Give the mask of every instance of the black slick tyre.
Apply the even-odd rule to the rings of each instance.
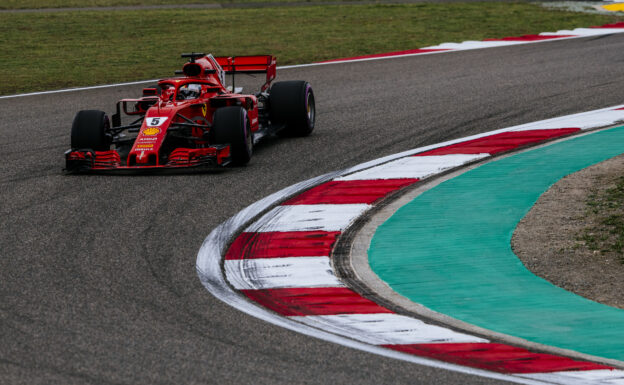
[[[210,137],[212,144],[230,144],[231,158],[234,165],[241,166],[247,164],[251,159],[253,144],[252,136],[246,110],[241,107],[230,106],[232,107],[223,107],[216,110],[214,114]]]
[[[82,110],[77,113],[73,122],[71,132],[71,145],[72,149],[91,149],[95,151],[106,151],[110,149],[111,139],[107,133],[110,128],[110,122],[108,117],[103,111],[95,110]]]
[[[287,136],[307,136],[314,130],[316,112],[314,94],[309,83],[302,81],[285,81],[275,83],[270,90],[269,102],[270,104],[270,119],[273,124],[282,125],[286,125],[280,133]]]

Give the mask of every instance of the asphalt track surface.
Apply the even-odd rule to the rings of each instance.
[[[69,176],[62,173],[64,151],[69,147],[69,128],[76,110],[94,108],[111,112],[117,98],[139,95],[141,85],[0,100],[1,165],[0,172],[0,271],[1,305],[0,383],[19,384],[63,383],[68,384],[214,384],[355,384],[498,384],[502,382],[429,368],[385,358],[303,336],[250,317],[213,298],[200,283],[195,270],[196,255],[205,237],[213,228],[249,204],[284,187],[324,173],[411,148],[537,120],[620,104],[624,101],[624,36],[620,35],[384,60],[282,70],[277,79],[307,79],[315,87],[318,115],[316,131],[309,138],[271,139],[258,147],[250,165],[221,172],[136,176]]]

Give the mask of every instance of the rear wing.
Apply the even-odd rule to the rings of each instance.
[[[276,77],[276,58],[270,55],[258,55],[256,56],[217,57],[214,58],[226,73],[234,75],[240,73],[253,74],[266,73],[266,82],[262,87],[262,92],[269,88],[270,84]]]

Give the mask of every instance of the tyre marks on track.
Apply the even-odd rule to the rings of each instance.
[[[472,373],[522,383],[587,384],[614,384],[624,380],[624,372],[613,367],[553,354],[547,354],[501,343],[396,313],[370,300],[343,284],[334,273],[331,262],[331,251],[338,238],[353,222],[388,196],[441,173],[502,153],[541,143],[592,128],[608,126],[624,119],[624,106],[611,108],[526,124],[415,150],[369,163],[293,187],[263,200],[255,210],[250,208],[225,227],[230,230],[217,229],[208,237],[198,257],[197,267],[201,279],[212,294],[241,309],[241,297],[268,311],[261,318],[280,325],[286,318],[288,327],[310,335],[311,328],[340,337],[337,342],[352,340],[376,347],[402,353],[397,358],[406,359],[404,355],[425,358],[420,363],[435,365],[439,361],[449,363],[451,371],[463,367],[475,369]],[[226,279],[235,290],[224,286],[225,281],[214,266],[223,262]],[[226,249],[227,237],[237,234]],[[227,300],[238,293],[238,300]],[[223,282],[215,287],[214,282]]]

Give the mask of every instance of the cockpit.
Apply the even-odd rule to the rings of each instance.
[[[177,93],[176,98],[177,101],[196,99],[200,97],[202,88],[201,84],[197,83],[188,83],[180,86]]]

